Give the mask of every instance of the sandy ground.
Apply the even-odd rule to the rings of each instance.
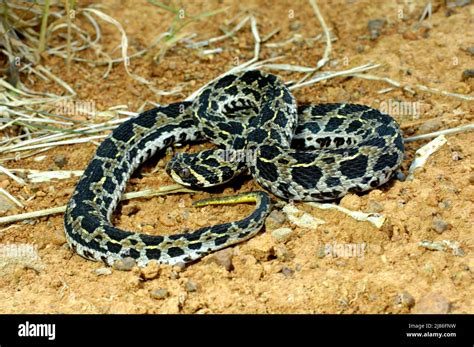
[[[0,313],[405,313],[410,312],[473,313],[473,207],[474,195],[473,132],[447,135],[448,143],[433,155],[412,181],[393,181],[364,195],[348,195],[339,204],[351,210],[382,213],[387,219],[380,229],[367,222],[360,222],[339,211],[317,209],[302,203],[294,204],[297,208],[325,222],[317,227],[296,226],[282,211],[273,212],[263,231],[249,241],[207,257],[185,268],[161,266],[119,271],[84,259],[72,253],[65,245],[62,214],[2,226],[0,233],[1,246],[33,245],[40,258],[34,261],[3,255],[0,261]],[[379,63],[384,66],[372,72],[412,86],[420,85],[472,96],[474,79],[462,76],[465,70],[472,69],[474,38],[472,5],[449,8],[441,1],[433,1],[433,18],[417,24],[426,1],[398,1],[370,2],[349,1],[319,1],[322,13],[337,39],[333,44],[330,63],[324,70],[340,70],[369,62]],[[68,74],[63,59],[45,56],[43,62],[77,91],[77,101],[94,102],[97,111],[124,104],[134,111],[145,101],[164,103],[180,100],[217,75],[253,56],[253,37],[246,28],[233,38],[214,45],[225,50],[219,54],[202,56],[182,45],[172,48],[159,62],[153,61],[153,54],[130,62],[133,72],[154,81],[162,91],[182,86],[182,95],[157,97],[146,87],[127,76],[122,65],[115,66],[106,80],[102,78],[105,67],[92,68],[86,64],[73,64]],[[339,78],[296,90],[295,95],[299,102],[354,102],[383,109],[398,120],[407,136],[473,123],[473,103],[459,98],[424,92],[417,89],[415,93],[396,88],[386,93],[377,92],[390,86],[385,83],[354,78]],[[201,193],[193,195],[183,194],[124,202],[114,215],[114,223],[119,227],[151,234],[170,233],[242,218],[253,210],[251,205],[192,208],[191,201],[211,195]],[[262,37],[279,27],[281,31],[268,42],[281,42],[297,34],[307,39],[321,33],[321,29],[308,3],[288,1],[219,1],[186,2],[186,13],[195,14],[228,6],[228,10],[208,20],[193,24],[184,30],[198,33],[201,39],[221,35],[219,27],[242,10],[254,14]],[[130,54],[144,48],[171,23],[171,15],[145,2],[109,0],[104,2],[104,11],[122,23],[130,40]],[[25,209],[11,208],[0,215],[9,215],[65,205],[78,179],[21,186],[1,175],[0,186],[24,202]],[[2,163],[9,168],[52,170],[80,170],[85,168],[97,145],[89,143],[59,147],[45,153],[47,158],[38,162],[32,158]],[[276,48],[262,46],[262,59],[284,54],[283,63],[314,66],[324,52],[324,41],[301,40]],[[127,191],[155,188],[173,183],[162,168],[172,154],[146,164],[129,182]],[[255,182],[245,178],[212,194],[225,195],[257,189]],[[102,45],[108,53],[117,48],[120,38],[112,26],[104,24]],[[406,173],[416,150],[428,141],[408,143],[402,171]],[[432,250],[419,246],[422,241],[442,243],[447,239],[460,247]],[[60,92],[58,87],[34,78],[27,85],[33,89]],[[384,19],[386,23],[379,29],[368,30],[369,20]],[[291,232],[283,239],[276,238],[274,230],[288,227]],[[359,252],[340,253],[341,248],[356,246]]]

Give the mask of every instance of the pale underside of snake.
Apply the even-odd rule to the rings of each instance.
[[[191,156],[185,153],[175,157],[167,166],[167,170],[175,180],[182,184],[200,187],[222,184],[247,169],[261,186],[282,198],[296,200],[329,200],[338,198],[352,191],[358,192],[374,188],[388,181],[403,160],[403,141],[400,129],[391,117],[367,106],[347,104],[327,104],[297,107],[293,97],[286,87],[273,75],[255,70],[226,76],[207,86],[193,102],[183,102],[153,109],[123,123],[100,145],[80,180],[65,212],[65,230],[68,243],[80,256],[112,265],[116,260],[126,257],[133,257],[141,267],[152,260],[170,264],[193,261],[211,252],[248,239],[260,230],[271,208],[269,195],[263,192],[251,192],[232,197],[205,200],[198,205],[256,201],[256,207],[253,213],[242,220],[206,227],[190,232],[168,236],[148,235],[118,229],[111,224],[110,220],[131,175],[145,160],[175,144],[207,139],[216,144],[221,152],[210,150]],[[252,161],[229,161],[221,154],[233,150],[251,153]]]

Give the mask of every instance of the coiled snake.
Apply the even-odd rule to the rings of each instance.
[[[202,228],[192,232],[166,236],[146,235],[118,229],[111,224],[110,218],[133,171],[148,158],[174,144],[200,140],[207,138],[218,146],[218,150],[208,150],[192,155],[183,153],[174,157],[165,170],[179,183],[200,187],[222,184],[247,169],[262,187],[280,197],[293,200],[333,200],[353,191],[361,192],[386,183],[402,162],[404,150],[401,132],[396,122],[389,116],[367,106],[350,104],[329,104],[298,106],[285,85],[274,75],[254,70],[224,76],[206,87],[193,102],[181,102],[149,110],[121,124],[102,142],[79,182],[68,204],[65,215],[66,238],[70,246],[83,257],[112,265],[116,260],[126,257],[135,258],[139,266],[144,266],[151,260],[171,264],[193,261],[211,252],[248,239],[260,230],[271,208],[268,193],[257,191],[224,198],[201,200],[196,206],[256,201],[256,208],[252,214],[242,220]],[[236,160],[235,153],[244,153]]]

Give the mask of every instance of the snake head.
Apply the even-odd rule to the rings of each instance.
[[[191,160],[190,155],[185,153],[181,153],[175,155],[168,163],[166,166],[166,172],[172,177],[174,181],[185,186],[202,187],[199,183],[194,175],[189,163]]]
[[[222,184],[227,182],[242,171],[239,163],[233,163],[227,162],[217,155],[215,150],[206,150],[198,153],[178,153],[169,161],[166,167],[166,171],[176,182],[185,186],[200,188],[210,187]]]

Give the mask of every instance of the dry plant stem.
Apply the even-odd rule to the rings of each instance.
[[[457,127],[438,131],[430,133],[418,135],[403,139],[405,143],[414,142],[414,141],[423,140],[436,137],[442,135],[444,135],[456,133],[469,131],[473,131],[474,129],[474,123]]]
[[[415,170],[424,166],[430,156],[438,150],[445,144],[448,142],[444,135],[440,135],[425,145],[420,148],[416,151],[415,158],[411,164],[408,170],[407,180],[413,180],[414,176]]]
[[[326,64],[329,60],[329,58],[332,48],[330,33],[325,21],[319,10],[319,8],[316,2],[316,0],[309,0],[309,1],[314,12],[323,29],[326,41],[326,45],[325,50],[323,56],[323,58],[319,60],[316,66],[316,70],[319,69]]]
[[[351,75],[354,77],[370,80],[382,81],[387,83],[397,88],[401,88],[406,91],[413,95],[416,94],[415,88],[419,90],[432,93],[439,94],[446,96],[454,97],[470,101],[474,100],[473,96],[456,93],[449,92],[421,85],[416,85],[414,88],[408,85],[403,85],[399,82],[394,80],[387,77],[381,77],[369,74],[363,74],[355,73]]]
[[[313,207],[320,209],[334,209],[344,213],[355,219],[359,221],[367,221],[371,223],[378,228],[382,227],[386,219],[384,215],[376,213],[366,213],[359,211],[355,211],[349,210],[341,206],[329,203],[325,203],[307,202],[306,204]]]
[[[144,78],[135,74],[131,73],[129,69],[129,58],[127,53],[128,47],[128,39],[125,31],[122,26],[118,21],[111,17],[95,9],[90,8],[86,8],[82,11],[87,11],[92,13],[107,22],[114,25],[120,32],[121,36],[121,52],[124,63],[124,67],[128,75],[139,82],[146,85],[151,85],[152,83]]]
[[[330,32],[315,0],[308,0],[323,30],[325,38],[326,44],[323,56],[317,63],[314,71],[310,72],[301,79],[297,84],[301,84],[305,81],[313,76],[316,71],[320,69],[329,61],[329,57],[332,49],[332,46]]]
[[[172,185],[160,187],[159,189],[150,189],[137,192],[125,193],[121,198],[121,200],[127,200],[139,198],[148,198],[156,196],[179,193],[195,193],[196,191],[187,188],[177,184]],[[0,217],[0,224],[10,223],[28,219],[37,218],[60,213],[64,213],[66,209],[66,205],[27,213],[26,213],[3,217]]]
[[[23,209],[24,207],[24,205],[13,196],[4,189],[5,188],[0,188],[0,193],[2,194],[19,207]]]
[[[312,79],[308,81],[298,83],[289,87],[290,91],[291,90],[295,89],[310,85],[320,81],[340,76],[349,76],[355,73],[366,71],[377,68],[381,65],[379,64],[366,64],[350,69],[341,71],[331,72],[327,72],[323,73]]]
[[[40,36],[38,50],[41,54],[45,49],[46,39],[46,35],[48,18],[49,14],[50,0],[45,0],[44,2],[43,9],[41,27],[40,32]]]
[[[72,56],[71,37],[72,33],[71,12],[69,0],[64,0],[65,4],[66,11],[67,27],[67,58],[66,60],[67,70],[68,76],[70,73],[70,67]]]
[[[12,179],[14,181],[23,186],[26,185],[26,182],[22,179],[16,176],[11,172],[7,169],[0,165],[0,172],[6,175]]]

